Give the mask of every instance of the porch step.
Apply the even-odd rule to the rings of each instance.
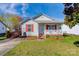
[[[45,39],[45,36],[43,35],[41,36],[37,37],[40,39]]]

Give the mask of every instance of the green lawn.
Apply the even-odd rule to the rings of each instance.
[[[49,37],[45,40],[37,41],[39,40],[24,40],[18,45],[10,51],[4,55],[9,56],[74,56],[78,55],[79,57],[79,47],[77,47],[72,43],[75,41],[79,40],[79,36],[75,36],[71,35],[72,36],[62,37],[62,36],[58,37],[52,36],[54,37]],[[60,38],[61,39],[62,38],[62,40],[57,40],[54,38]]]
[[[6,36],[2,36],[1,38],[0,36],[0,40],[2,40],[6,39]]]

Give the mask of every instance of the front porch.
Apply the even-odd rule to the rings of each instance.
[[[54,35],[58,36],[59,35],[63,35],[61,28],[61,24],[56,24],[58,23],[54,24],[43,23],[39,23],[38,28],[38,34],[39,38],[46,38],[46,35]]]

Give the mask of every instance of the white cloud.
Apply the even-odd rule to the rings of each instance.
[[[15,8],[13,8],[17,5],[15,4],[10,4],[9,8],[7,9],[5,9],[5,13],[15,14],[19,14],[18,11],[17,13]]]
[[[28,4],[26,4],[24,3],[22,4],[23,7],[22,7],[22,15],[23,17],[27,17],[28,14],[26,13],[26,10],[28,8]],[[26,6],[27,6],[27,7]],[[26,15],[27,14],[27,15]]]
[[[2,10],[4,14],[5,13],[9,13],[14,14],[18,14],[15,10],[14,8],[15,4],[9,4],[11,3],[7,4],[3,3],[5,4],[0,4],[0,10]]]
[[[19,11],[18,13],[14,7],[19,4],[17,3],[18,4],[14,3],[1,3],[0,6],[0,10],[4,11],[3,12],[3,13],[7,13],[19,15],[20,13]],[[21,10],[22,10],[23,17],[24,16],[26,16],[25,11],[26,8],[27,10],[27,5],[29,4],[22,4],[22,6],[23,6]]]
[[[7,9],[8,8],[10,4],[1,3],[0,5],[0,9],[3,10]]]

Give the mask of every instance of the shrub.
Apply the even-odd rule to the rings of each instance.
[[[77,46],[78,48],[79,46],[79,41],[75,41],[73,44]]]

